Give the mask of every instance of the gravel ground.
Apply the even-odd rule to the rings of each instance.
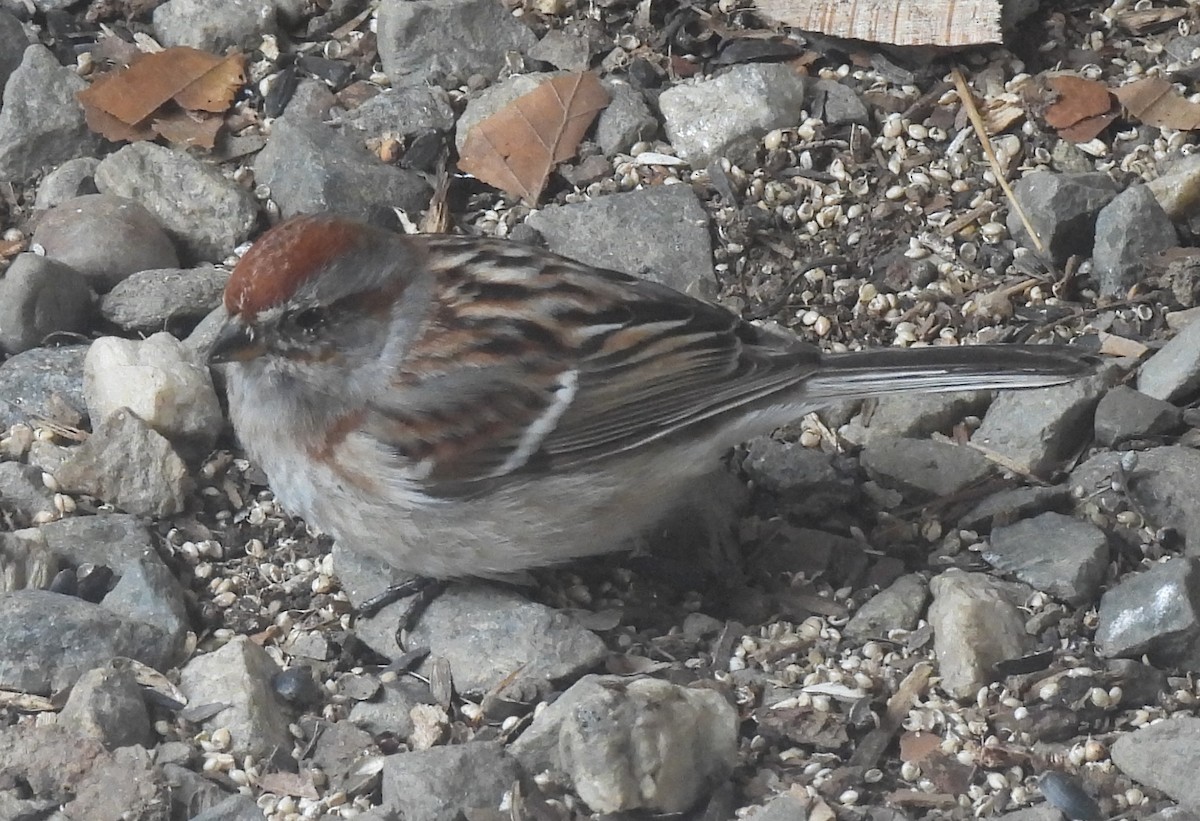
[[[796,819],[1189,817],[1200,812],[1200,735],[1199,416],[1200,360],[1193,134],[1112,104],[1094,138],[1066,140],[1078,87],[1055,85],[1062,74],[1119,88],[1151,76],[1173,81],[1184,117],[1200,63],[1200,19],[1187,4],[1044,3],[1008,33],[1009,47],[937,53],[768,29],[745,2],[686,3],[457,0],[240,3],[0,0],[0,265],[0,663],[0,818],[721,818]],[[391,571],[331,545],[278,507],[261,473],[242,456],[222,416],[220,375],[202,365],[227,269],[265,226],[291,214],[330,209],[399,229],[420,224],[443,157],[453,158],[469,127],[557,71],[596,69],[613,100],[533,208],[472,179],[451,176],[443,206],[453,231],[509,237],[662,281],[832,349],[986,341],[1070,341],[1106,355],[1096,374],[1071,385],[1016,394],[896,398],[832,408],[739,449],[701,497],[627,554],[538,573],[518,586],[453,585],[399,638],[397,604],[366,618],[355,607],[393,580]],[[247,75],[213,151],[102,141],[88,130],[76,95],[135,44],[244,50]],[[951,73],[961,70],[994,134],[995,166],[984,156]],[[1006,176],[1047,249],[1039,254],[996,179]]]

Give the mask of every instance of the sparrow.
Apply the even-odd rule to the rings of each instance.
[[[353,550],[374,556],[399,570],[430,579],[503,578],[519,571],[622,550],[675,506],[692,484],[713,472],[728,449],[831,403],[895,393],[1027,388],[1064,383],[1093,371],[1090,358],[1066,347],[1043,345],[938,346],[828,354],[789,335],[742,320],[727,310],[654,283],[502,239],[441,235],[404,236],[334,215],[291,218],[268,231],[240,258],[222,296],[228,316],[208,360],[225,366],[230,420],[249,457],[262,467],[281,505]]]

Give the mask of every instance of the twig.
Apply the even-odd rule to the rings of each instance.
[[[982,118],[969,87],[960,70],[956,68],[951,72],[958,92],[991,167],[1013,210],[1017,214],[1030,236],[1038,253],[1045,253],[1045,247],[1031,222],[1019,203],[1006,179],[1005,174],[994,152]]]

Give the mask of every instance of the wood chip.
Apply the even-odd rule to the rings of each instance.
[[[840,37],[901,45],[930,45],[956,47],[1001,42],[1001,2],[997,0],[927,0],[919,3],[902,0],[768,0],[756,0],[756,7],[762,14],[780,24]]]

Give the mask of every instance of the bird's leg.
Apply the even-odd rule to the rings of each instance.
[[[396,603],[405,602],[405,607],[398,615],[396,634],[397,646],[404,647],[401,638],[404,632],[411,629],[431,602],[446,589],[448,582],[423,576],[412,576],[404,581],[390,586],[378,594],[363,602],[358,609],[358,615],[369,618],[378,615],[384,608]]]

